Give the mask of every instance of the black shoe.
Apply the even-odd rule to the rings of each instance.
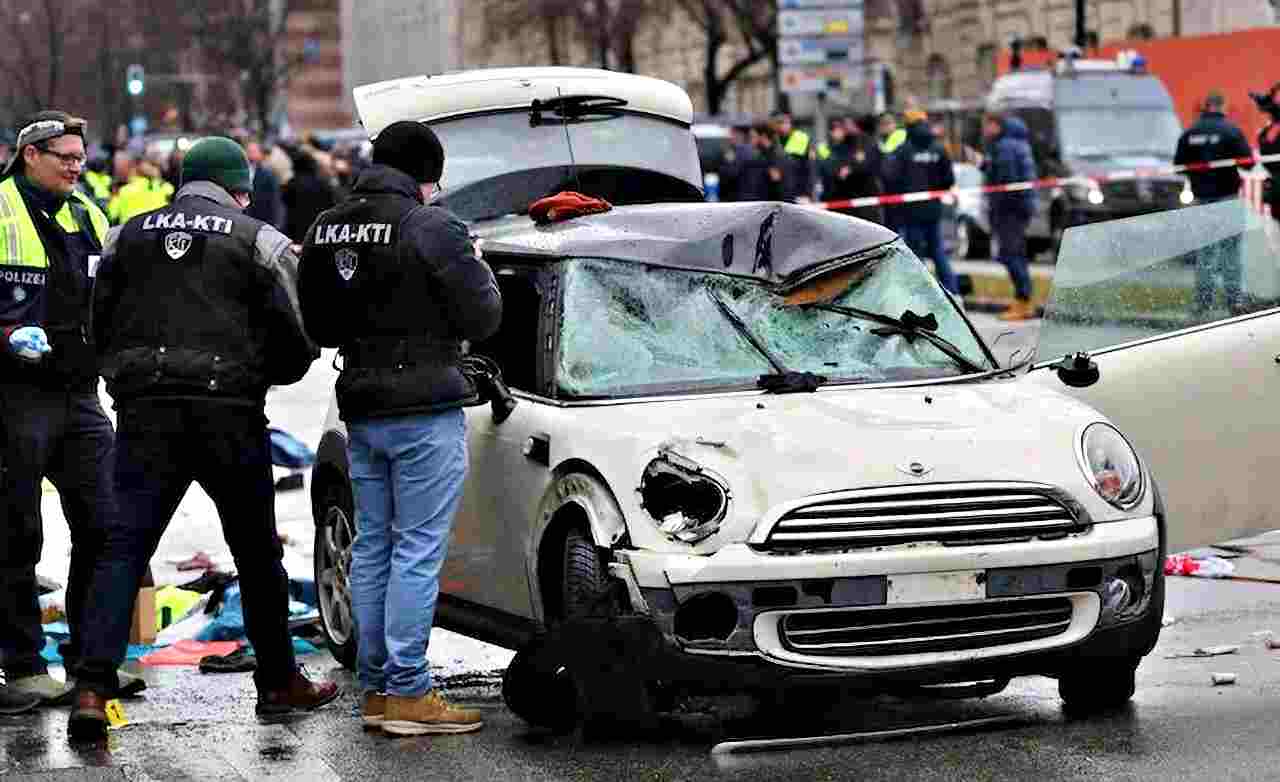
[[[245,647],[241,647],[226,655],[217,656],[213,655],[201,658],[198,666],[201,673],[222,673],[245,672],[256,670],[256,655],[246,652]]]
[[[0,684],[0,715],[16,715],[30,711],[40,704],[41,699],[36,695],[10,689],[7,685]]]
[[[68,721],[68,737],[74,741],[95,741],[106,737],[108,724],[105,709],[106,700],[93,690],[81,689],[76,692],[74,703]]]

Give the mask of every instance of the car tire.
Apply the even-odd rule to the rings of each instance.
[[[356,666],[357,646],[354,617],[349,586],[350,550],[355,528],[353,504],[349,490],[344,486],[334,484],[325,489],[315,524],[314,574],[321,625],[326,644],[336,661],[349,670],[354,670]]]
[[[1060,675],[1058,688],[1065,712],[1073,716],[1085,716],[1115,710],[1127,704],[1135,693],[1138,660],[1122,660],[1102,665],[1093,665],[1065,672]]]
[[[601,600],[607,600],[610,596],[606,566],[601,559],[591,538],[578,529],[570,529],[566,535],[563,553],[562,602],[563,620],[601,615]]]

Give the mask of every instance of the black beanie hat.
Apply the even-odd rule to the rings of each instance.
[[[385,128],[373,142],[372,163],[391,166],[407,174],[420,183],[440,182],[444,161],[444,150],[435,133],[425,125],[415,121],[398,121]]]

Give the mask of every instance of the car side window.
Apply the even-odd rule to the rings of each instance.
[[[1079,351],[1093,352],[1280,307],[1280,250],[1274,237],[1268,235],[1263,217],[1242,199],[1233,200],[1070,228],[1065,233],[1040,334],[1037,360],[1048,361]]]
[[[536,271],[526,268],[494,264],[494,272],[503,300],[503,314],[500,328],[491,338],[471,344],[471,353],[485,356],[494,360],[503,372],[503,379],[510,388],[535,393],[541,388],[538,384],[539,340],[543,298]]]

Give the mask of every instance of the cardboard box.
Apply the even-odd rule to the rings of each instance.
[[[142,581],[142,586],[138,592],[130,628],[129,643],[147,645],[154,643],[157,633],[154,578],[149,566]]]

